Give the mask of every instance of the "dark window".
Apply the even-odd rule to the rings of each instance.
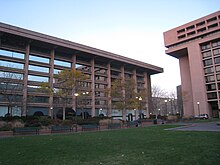
[[[201,48],[203,50],[210,49],[210,44],[204,44],[206,45],[202,45]]]
[[[213,54],[216,55],[220,55],[220,49],[215,49],[214,51],[213,49]]]
[[[197,27],[200,26],[204,25],[205,23],[205,21],[201,22],[196,24]]]
[[[193,26],[190,26],[185,29],[190,30],[196,27],[195,26],[195,25],[191,25]]]
[[[220,62],[220,57],[216,57],[215,60],[214,58],[215,64],[219,64]]]
[[[48,97],[36,96],[28,96],[28,102],[35,103],[48,103],[49,102],[49,98]]]
[[[204,69],[205,73],[206,74],[213,73],[213,67],[208,67],[210,68],[206,68]]]
[[[196,34],[196,33],[197,32],[193,31],[189,33],[187,33],[187,36],[190,36]]]
[[[178,39],[181,39],[186,37],[185,33],[184,35],[178,36]]]
[[[206,66],[212,65],[212,59],[207,59],[209,60],[204,60],[203,62],[205,67]]]
[[[208,52],[204,52],[202,53],[203,57],[204,58],[211,57],[212,53],[211,55],[211,51],[206,51]]]
[[[216,89],[216,85],[214,84],[208,84],[206,85],[207,91],[217,90]]]
[[[218,74],[217,76],[216,74],[217,80],[220,80],[220,75]]]
[[[208,29],[210,29],[214,28],[218,26],[218,23],[214,23],[216,24],[213,24],[209,26],[208,25]]]
[[[220,41],[217,41],[212,43],[212,47],[215,47],[220,46]]]
[[[182,29],[177,31],[178,34],[181,33],[185,32],[185,29]]]
[[[211,92],[213,93],[208,93],[207,95],[208,99],[217,99],[217,93],[215,92]]]
[[[220,66],[216,66],[216,72],[220,72]]]
[[[209,19],[208,18],[207,23],[217,20],[217,17],[214,17]]]
[[[206,79],[207,84],[208,82],[212,82],[215,81],[215,77],[213,75],[211,76],[207,76],[205,77]]]
[[[206,31],[206,27],[202,28],[197,30],[198,33]]]

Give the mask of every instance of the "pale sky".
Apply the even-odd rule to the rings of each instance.
[[[173,0],[90,0],[0,0],[0,22],[9,24],[68,40],[114,53],[138,60],[164,68],[164,73],[151,76],[153,85],[157,85],[166,90],[171,91],[176,90],[176,86],[180,84],[180,77],[178,60],[165,54],[165,50],[163,36],[163,32],[194,20],[220,10],[220,0],[185,0],[183,1]]]

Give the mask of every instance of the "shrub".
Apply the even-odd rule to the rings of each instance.
[[[25,124],[24,124],[22,120],[17,120],[13,121],[10,123],[12,128],[24,127]]]
[[[38,117],[39,121],[39,122],[41,125],[42,126],[48,126],[52,124],[52,119],[48,118],[50,117],[44,116],[40,116],[42,117]]]
[[[0,131],[8,131],[12,129],[11,125],[7,122],[5,121],[0,121]]]
[[[99,123],[100,126],[106,126],[110,123],[111,123],[112,120],[110,119],[102,119],[104,120],[100,120]]]
[[[26,120],[25,125],[25,127],[40,127],[41,125],[41,124],[38,119],[28,119],[30,120]]]

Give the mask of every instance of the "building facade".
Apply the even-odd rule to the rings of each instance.
[[[55,106],[56,98],[47,94],[39,92],[36,92],[42,82],[48,82],[51,88],[57,88],[54,84],[55,80],[55,75],[64,69],[74,69],[79,70],[88,76],[89,78],[84,85],[85,90],[84,94],[89,90],[89,95],[85,96],[87,101],[84,106],[84,109],[92,116],[97,116],[101,113],[111,116],[119,117],[121,116],[121,112],[111,108],[111,101],[105,92],[106,88],[110,88],[113,81],[118,78],[126,79],[127,78],[134,78],[137,92],[145,89],[146,94],[145,107],[141,110],[149,117],[149,100],[151,97],[151,82],[150,77],[151,75],[164,72],[162,68],[115,54],[94,48],[58,38],[35,32],[6,24],[0,22],[0,85],[1,89],[0,98],[0,116],[10,113],[13,115],[32,115],[37,112],[39,112],[52,117],[57,114],[60,106]],[[82,112],[76,103],[77,97],[73,96],[68,103],[67,107],[78,111],[77,114]],[[131,113],[128,109],[127,113]],[[9,110],[9,105],[12,108]],[[7,95],[7,100],[5,95]]]
[[[166,53],[169,55],[179,59],[180,70],[181,78],[182,98],[183,102],[184,116],[191,116],[201,114],[208,114],[212,117],[219,117],[220,97],[220,11],[208,15],[168,31],[164,32],[164,36],[165,46],[167,48]]]

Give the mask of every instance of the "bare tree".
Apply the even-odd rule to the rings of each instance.
[[[176,115],[177,111],[177,101],[176,97],[177,99],[176,92],[172,91],[168,93],[168,100],[170,104],[171,109],[170,107],[171,113],[171,114]]]
[[[155,115],[157,116],[159,112],[157,111],[162,110],[161,108],[164,104],[164,98],[167,98],[167,93],[163,88],[162,90],[159,86],[153,85],[152,88],[152,98],[151,102],[152,106],[152,110],[153,114],[157,114]]]

